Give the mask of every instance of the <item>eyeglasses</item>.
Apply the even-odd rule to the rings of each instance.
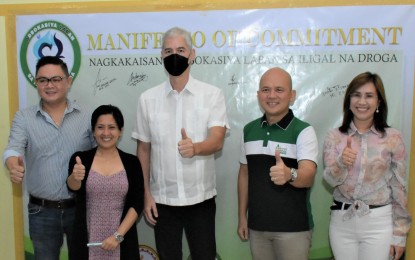
[[[62,80],[67,78],[68,77],[55,76],[54,77],[48,78],[44,77],[40,77],[35,79],[36,85],[37,86],[45,87],[46,86],[50,83],[51,81],[52,85],[57,86],[62,82]]]

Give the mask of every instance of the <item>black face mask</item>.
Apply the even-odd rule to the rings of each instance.
[[[164,66],[168,73],[173,76],[179,76],[189,67],[188,58],[185,57],[178,54],[172,54],[164,58]]]

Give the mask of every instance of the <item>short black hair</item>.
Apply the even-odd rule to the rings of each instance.
[[[37,75],[40,68],[46,65],[50,64],[55,65],[59,65],[63,71],[65,75],[65,76],[70,77],[67,65],[63,60],[56,56],[45,56],[41,58],[40,58],[37,63],[36,66],[36,75]]]
[[[113,117],[116,123],[119,130],[123,130],[122,129],[124,125],[124,119],[122,113],[118,107],[108,104],[110,105],[102,105],[95,109],[93,113],[92,112],[91,123],[92,130],[94,130],[97,123],[98,118],[102,115],[104,115],[111,114]]]

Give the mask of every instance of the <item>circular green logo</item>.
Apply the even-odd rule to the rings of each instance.
[[[35,87],[35,69],[37,61],[44,56],[55,56],[60,58],[67,64],[69,72],[74,81],[77,76],[80,69],[81,59],[81,51],[79,43],[75,35],[69,27],[62,23],[52,20],[48,20],[37,23],[28,30],[22,41],[20,49],[20,62],[21,68],[26,79]]]

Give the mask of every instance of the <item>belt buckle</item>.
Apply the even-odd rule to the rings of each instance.
[[[59,200],[58,203],[58,208],[60,209],[62,205],[61,204],[61,200]]]

